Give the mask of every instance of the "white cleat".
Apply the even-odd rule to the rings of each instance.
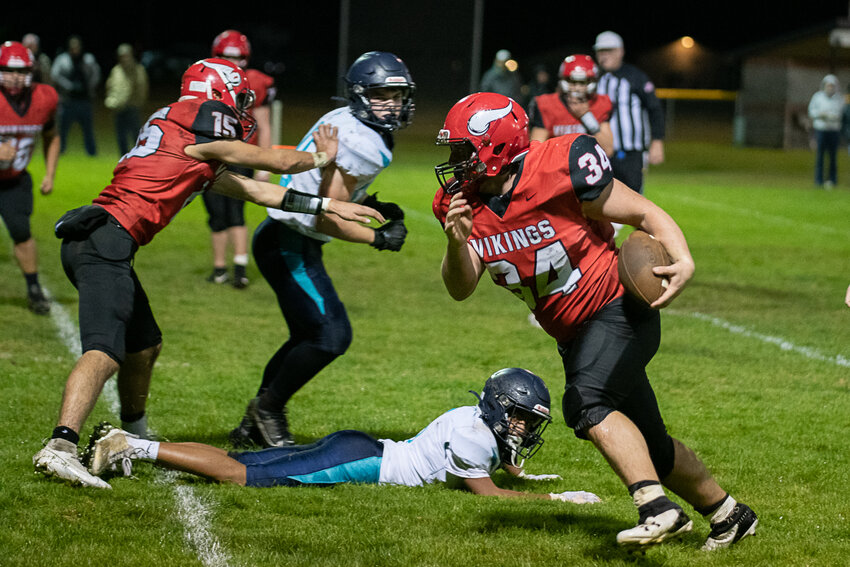
[[[91,474],[98,475],[109,469],[117,470],[117,464],[121,465],[124,475],[129,476],[132,470],[131,461],[137,450],[127,442],[127,437],[138,438],[137,436],[117,428],[113,428],[96,432],[95,435],[103,435],[94,439],[90,468]]]
[[[657,515],[649,517],[642,523],[630,529],[619,532],[617,536],[617,544],[626,547],[643,547],[657,544],[692,530],[693,523],[687,515],[679,508],[673,508]]]
[[[33,463],[36,471],[48,476],[53,476],[74,484],[98,488],[111,489],[110,485],[101,479],[89,473],[82,464],[77,456],[76,445],[64,439],[51,439],[33,458]]]

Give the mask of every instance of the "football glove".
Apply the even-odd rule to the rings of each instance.
[[[391,220],[375,229],[375,239],[370,245],[379,250],[384,250],[399,251],[404,243],[407,234],[407,230],[402,220]]]
[[[590,492],[582,491],[567,491],[560,493],[549,493],[550,499],[565,502],[571,502],[577,504],[598,503],[602,501],[598,496]]]
[[[400,206],[391,202],[382,202],[377,199],[377,193],[369,195],[362,201],[362,205],[374,208],[376,210],[388,220],[404,220],[404,213]]]

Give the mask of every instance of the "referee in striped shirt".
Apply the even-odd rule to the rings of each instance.
[[[598,83],[597,92],[609,96],[614,108],[610,123],[614,139],[614,153],[612,164],[614,176],[631,188],[643,194],[643,172],[648,157],[648,164],[656,165],[664,162],[664,145],[665,125],[663,109],[655,94],[655,87],[646,74],[633,65],[623,62],[624,48],[622,36],[612,31],[604,31],[597,36],[594,46],[597,61],[604,72]]]

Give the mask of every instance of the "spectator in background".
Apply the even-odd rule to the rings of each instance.
[[[596,94],[599,75],[598,67],[590,56],[576,53],[565,58],[558,71],[559,80],[556,92],[539,96],[534,99],[529,107],[530,137],[532,141],[544,141],[552,137],[575,133],[586,133],[594,136],[608,157],[613,156],[613,139],[609,121],[612,111],[612,106],[609,96]]]
[[[522,84],[520,76],[516,70],[512,70],[508,67],[508,63],[511,59],[511,54],[507,49],[502,49],[496,53],[493,64],[490,69],[487,70],[482,77],[479,90],[483,92],[494,92],[510,97],[516,101],[520,101],[522,94]]]
[[[553,89],[551,82],[551,76],[546,66],[542,64],[537,64],[533,70],[533,78],[530,82],[523,86],[523,92],[524,98],[523,107],[528,108],[535,97],[551,93]]]
[[[815,184],[818,188],[830,189],[837,183],[837,165],[836,161],[845,103],[843,95],[840,91],[837,77],[831,73],[823,78],[820,88],[812,97],[808,106],[808,114],[814,130],[816,143]],[[827,157],[829,161],[827,180],[824,179],[824,161]]]
[[[93,156],[97,153],[93,121],[93,104],[96,94],[96,90],[101,80],[101,68],[92,54],[84,52],[81,38],[75,34],[68,39],[67,50],[56,57],[50,74],[60,97],[59,133],[61,140],[61,150],[63,154],[67,146],[67,136],[72,123],[79,123],[83,131],[85,148],[88,155]]]
[[[598,84],[598,93],[610,97],[613,107],[610,123],[613,136],[614,153],[612,164],[614,177],[621,181],[628,187],[640,193],[644,194],[643,177],[647,163],[654,165],[664,163],[664,149],[665,123],[663,109],[655,94],[655,87],[644,72],[633,65],[624,62],[624,46],[622,36],[612,31],[604,31],[597,36],[594,46],[597,61],[603,72]]]
[[[106,83],[105,107],[113,111],[114,125],[119,152],[121,156],[127,153],[134,145],[141,126],[141,119],[143,108],[148,99],[149,91],[148,75],[144,66],[136,61],[132,46],[126,43],[119,45],[116,52],[118,62],[112,69]]]
[[[207,280],[213,283],[222,284],[230,281],[235,288],[242,289],[249,285],[246,270],[248,259],[248,231],[244,216],[244,201],[212,192],[204,192],[203,201],[208,214],[208,224],[211,230],[211,243],[213,255],[213,270]],[[247,142],[263,147],[271,147],[271,104],[274,100],[276,91],[273,78],[261,71],[247,68],[251,52],[251,44],[245,35],[235,30],[224,30],[213,40],[212,56],[229,60],[245,70],[251,89],[255,92],[256,102],[250,110],[257,123],[255,133]],[[268,181],[270,172],[231,165],[230,170],[261,181]],[[228,243],[233,247],[233,276],[231,281],[227,272],[227,253]]]
[[[51,71],[52,63],[50,57],[41,51],[39,36],[33,33],[28,33],[24,35],[21,43],[30,50],[33,54],[35,61],[33,69],[32,81],[39,83],[52,84]]]
[[[0,215],[14,243],[13,253],[26,282],[29,308],[36,314],[45,315],[50,312],[50,304],[39,284],[37,246],[31,232],[30,219],[33,212],[33,181],[27,169],[40,137],[42,142],[45,162],[45,174],[39,186],[41,195],[49,195],[52,191],[59,157],[60,143],[56,130],[57,94],[53,87],[33,82],[32,78],[35,62],[32,52],[18,42],[6,42],[0,48],[0,106]]]

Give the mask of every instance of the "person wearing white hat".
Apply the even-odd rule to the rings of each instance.
[[[819,188],[831,189],[837,182],[837,167],[836,160],[844,107],[844,95],[840,92],[837,76],[828,73],[822,80],[820,90],[813,95],[808,106],[808,112],[815,134],[816,146],[815,185]],[[829,160],[827,179],[824,179],[824,167],[825,155]]]
[[[612,161],[614,176],[636,192],[643,193],[643,172],[647,163],[655,165],[664,162],[664,149],[665,125],[663,109],[655,94],[655,87],[646,74],[634,65],[624,62],[624,42],[620,35],[612,31],[604,31],[597,36],[593,47],[603,74],[598,83],[597,92],[610,98],[614,108],[610,123],[614,139],[614,154]]]

